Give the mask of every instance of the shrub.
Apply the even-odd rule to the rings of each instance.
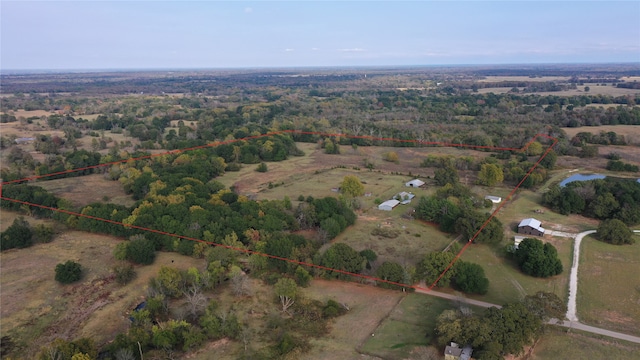
[[[129,283],[136,276],[135,271],[132,265],[128,263],[121,263],[113,266],[113,271],[117,282],[122,285]]]
[[[268,170],[267,164],[263,162],[257,166],[256,171],[261,172],[267,172]]]
[[[152,263],[155,259],[155,248],[152,242],[144,238],[138,238],[130,241],[127,247],[127,260],[139,264],[147,265]]]
[[[80,264],[70,260],[66,261],[68,262],[57,264],[55,270],[55,280],[61,283],[66,284],[72,283],[80,280],[82,273],[82,269]]]
[[[602,241],[615,245],[630,244],[634,244],[633,233],[621,220],[615,219],[609,219],[601,222],[598,228],[597,233],[597,238]]]
[[[5,250],[13,248],[23,248],[30,247],[33,243],[32,237],[33,233],[29,224],[23,217],[19,217],[14,220],[13,224],[6,229],[0,236],[1,239],[0,244],[0,250]]]

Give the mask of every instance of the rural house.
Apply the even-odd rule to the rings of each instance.
[[[446,346],[444,354],[446,360],[470,360],[473,352],[471,346],[467,345],[462,348],[460,348],[458,344],[454,342],[451,342],[450,345]]]
[[[518,226],[518,233],[521,234],[540,236],[544,236],[545,229],[541,227],[541,222],[533,218],[528,218],[523,220],[522,220]]]
[[[410,181],[405,184],[406,187],[411,187],[418,188],[424,185],[426,183],[418,179],[415,179]]]
[[[393,199],[395,200],[388,200],[378,205],[378,209],[381,210],[386,211],[390,211],[394,209],[399,203],[400,205],[400,201]]]

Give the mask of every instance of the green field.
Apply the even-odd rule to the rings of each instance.
[[[640,345],[621,341],[573,330],[569,333],[563,328],[548,327],[540,341],[537,344],[530,359],[535,360],[594,359],[623,360],[632,359],[636,359],[640,351]]]
[[[388,317],[383,321],[373,334],[363,345],[360,349],[361,353],[378,357],[384,359],[407,359],[411,352],[417,347],[431,346],[435,341],[435,333],[434,329],[437,316],[447,309],[454,309],[456,306],[452,301],[422,294],[413,293],[408,295],[390,312]],[[483,309],[471,307],[473,313],[481,313]],[[440,353],[440,348],[435,352]]]
[[[572,257],[572,239],[566,238],[544,239],[549,241],[556,247],[564,269],[562,274],[546,279],[529,276],[522,273],[516,265],[488,245],[476,244],[469,247],[462,256],[462,260],[480,264],[484,269],[486,276],[490,281],[489,292],[483,296],[474,295],[468,297],[501,305],[507,302],[520,301],[525,295],[531,295],[539,291],[552,292],[565,301],[568,297],[568,281]]]
[[[578,318],[584,323],[612,330],[640,336],[640,329],[638,325],[640,321],[640,277],[638,273],[640,266],[640,236],[635,236],[637,244],[618,246],[601,242],[590,236],[583,238],[580,260],[578,294],[577,302]]]
[[[450,301],[420,294],[409,294],[401,301],[375,331],[372,337],[366,341],[359,351],[363,353],[386,359],[405,359],[415,346],[429,346],[434,339],[435,335],[433,331],[436,317],[443,311],[453,307]]]

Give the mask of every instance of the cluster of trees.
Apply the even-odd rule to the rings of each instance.
[[[602,131],[597,134],[593,134],[589,132],[580,132],[575,135],[571,140],[571,144],[575,146],[581,146],[587,144],[614,145],[627,145],[624,135],[619,135],[615,132],[611,131],[607,132]]]
[[[489,216],[488,214],[483,214],[475,209],[481,206],[485,206],[485,200],[472,196],[467,188],[459,184],[455,186],[447,185],[437,190],[435,195],[428,197],[421,197],[416,208],[416,216],[421,219],[439,224],[440,231],[451,233],[457,232],[462,234],[464,239],[471,239],[485,223]],[[486,225],[474,240],[474,242],[495,244],[503,240],[504,234],[502,223],[494,216]]]
[[[5,250],[15,248],[24,248],[29,247],[36,243],[46,243],[52,241],[56,231],[50,226],[44,224],[40,224],[33,226],[23,217],[17,217],[14,221],[7,229],[0,234],[0,250]]]
[[[541,240],[533,238],[525,238],[513,252],[513,257],[523,273],[528,275],[544,278],[560,274],[563,270],[563,265],[558,257],[557,250],[551,243],[543,243]]]
[[[601,222],[598,227],[597,232],[597,238],[602,241],[612,244],[616,245],[629,244],[633,244],[635,241],[633,232],[621,221],[617,219],[608,219]]]
[[[492,307],[485,310],[483,314],[473,315],[468,309],[460,310],[446,310],[437,317],[436,324],[437,341],[439,345],[443,346],[453,341],[459,344],[470,344],[474,349],[473,357],[480,360],[491,359],[500,359],[507,355],[522,355],[525,346],[532,344],[541,333],[544,322],[551,318],[562,318],[566,310],[566,306],[556,294],[540,292],[534,295],[526,296],[522,302],[510,303],[506,304],[501,308]]]
[[[449,270],[443,274],[437,284],[440,287],[447,287],[451,285],[455,288],[463,292],[471,294],[486,294],[489,286],[489,281],[486,277],[483,268],[478,264],[457,260]],[[433,252],[426,255],[416,266],[416,279],[423,280],[429,285],[435,282],[446,269],[456,256],[455,252],[449,251],[444,252]]]
[[[578,213],[588,217],[599,219],[618,219],[628,225],[640,224],[640,183],[633,179],[622,179],[607,177],[608,178],[588,181],[578,181],[572,182],[563,187],[553,186],[543,197],[543,204],[562,214]]]
[[[625,163],[623,161],[617,160],[609,160],[606,166],[606,169],[611,171],[628,172],[638,172],[639,170],[638,166],[636,165]]]

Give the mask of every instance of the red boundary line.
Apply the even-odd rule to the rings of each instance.
[[[114,224],[149,232],[226,248],[247,254],[252,254],[328,271],[331,271],[359,278],[381,282],[402,287],[423,290],[431,290],[460,257],[464,251],[468,248],[495,215],[512,197],[522,184],[530,175],[558,142],[556,138],[543,134],[538,134],[520,149],[439,142],[430,142],[390,138],[381,138],[370,136],[358,136],[339,133],[328,133],[293,130],[285,130],[232,140],[210,143],[205,145],[169,151],[162,153],[115,161],[96,165],[36,176],[0,183],[0,199],[12,202],[45,209],[66,214]],[[435,145],[449,147],[457,147],[524,152],[540,136],[554,141],[510,193],[505,201],[501,203],[450,263],[433,284],[426,288],[416,285],[403,284],[371,276],[349,272],[342,270],[330,268],[324,266],[249,250],[166,232],[159,230],[126,224],[116,221],[97,217],[66,210],[23,201],[2,196],[2,186],[9,184],[44,178],[57,175],[65,174],[122,163],[172,154],[182,153],[193,150],[206,148],[243,141],[287,133],[296,134],[367,139],[378,141],[389,141],[405,143],[417,143],[423,145]]]

